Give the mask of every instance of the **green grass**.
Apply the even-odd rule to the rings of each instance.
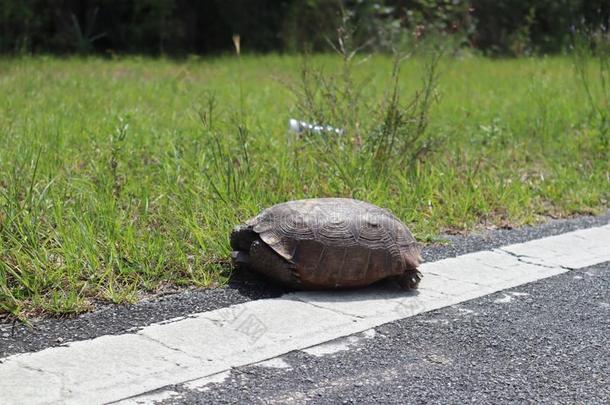
[[[567,58],[496,60],[477,58],[442,60],[437,102],[433,103],[426,132],[444,141],[438,150],[411,164],[402,163],[396,153],[385,154],[383,167],[352,159],[355,150],[321,149],[318,144],[290,139],[286,132],[288,117],[300,118],[294,98],[286,83],[296,83],[301,62],[298,57],[251,57],[177,61],[131,58],[122,60],[31,58],[0,60],[0,311],[22,318],[42,313],[53,314],[75,313],[91,309],[97,300],[132,303],[143,294],[171,285],[217,286],[227,281],[228,233],[233,226],[271,204],[304,197],[351,196],[388,207],[409,225],[419,239],[428,242],[443,231],[470,231],[482,226],[512,226],[535,222],[545,217],[600,212],[608,208],[609,173],[608,148],[600,143],[605,128],[597,124],[591,106]],[[390,87],[391,59],[377,56],[355,67],[354,77],[371,79],[363,94],[363,105],[381,98]],[[406,101],[420,85],[422,61],[410,59],[401,69],[400,93]],[[335,56],[315,56],[314,62],[329,69],[341,67]],[[375,125],[380,116],[363,107],[358,114],[363,124]],[[603,103],[600,80],[591,74],[591,87],[598,103]]]

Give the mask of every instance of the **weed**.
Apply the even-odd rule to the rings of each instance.
[[[402,100],[401,65],[410,57],[395,50],[388,88],[376,102],[369,94],[371,78],[356,79],[356,69],[366,65],[369,58],[359,56],[360,47],[354,46],[352,37],[355,30],[348,27],[349,20],[344,16],[336,41],[331,43],[341,61],[341,67],[338,73],[329,73],[322,67],[314,66],[309,57],[305,56],[301,66],[299,84],[290,88],[296,101],[296,108],[302,117],[313,122],[340,128],[341,132],[323,131],[308,134],[295,148],[295,163],[299,163],[298,154],[309,154],[303,150],[307,147],[326,164],[327,170],[341,178],[347,189],[356,189],[354,180],[360,178],[376,181],[393,169],[407,170],[442,143],[442,134],[432,135],[427,131],[430,111],[437,98],[438,68],[443,53],[437,48],[424,58],[423,75],[420,87],[406,103]]]
[[[121,185],[124,180],[120,178],[118,172],[119,156],[122,147],[126,138],[129,125],[127,121],[123,117],[119,117],[119,125],[116,127],[115,132],[110,138],[110,143],[109,147],[110,151],[108,161],[112,186],[112,193],[115,198],[119,197],[121,190]]]
[[[601,155],[610,158],[610,35],[608,26],[601,25],[596,31],[583,27],[573,32],[573,50],[572,54],[577,78],[585,93],[591,113],[590,121],[596,131],[598,143],[598,150]],[[591,62],[597,63],[596,75],[598,80],[593,81],[589,67]]]

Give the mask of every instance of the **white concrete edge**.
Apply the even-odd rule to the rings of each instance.
[[[160,388],[187,382],[194,386],[204,386],[210,377],[226,374],[231,368],[265,361],[294,350],[302,350],[342,337],[367,330],[386,323],[562,273],[574,269],[610,261],[610,225],[581,230],[424,264],[420,267],[424,277],[418,292],[406,292],[377,287],[353,291],[307,292],[291,293],[275,299],[258,300],[149,325],[134,333],[98,337],[36,352],[14,355],[0,360],[0,389],[3,404],[52,403],[108,403],[122,400],[126,403],[152,402],[170,394]]]

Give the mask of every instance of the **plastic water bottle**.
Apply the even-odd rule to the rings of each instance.
[[[297,134],[301,134],[305,132],[315,133],[318,134],[324,132],[329,132],[334,133],[338,135],[343,135],[344,130],[340,128],[336,128],[328,125],[313,124],[291,118],[289,121],[289,131]]]

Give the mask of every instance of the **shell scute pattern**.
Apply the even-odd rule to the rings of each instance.
[[[292,201],[268,208],[246,223],[269,247],[292,265],[298,274],[303,285],[312,287],[327,286],[337,287],[365,285],[373,281],[390,276],[403,274],[409,266],[415,268],[419,262],[419,246],[407,228],[394,216],[388,211],[368,203],[357,200],[338,198],[315,199]]]

